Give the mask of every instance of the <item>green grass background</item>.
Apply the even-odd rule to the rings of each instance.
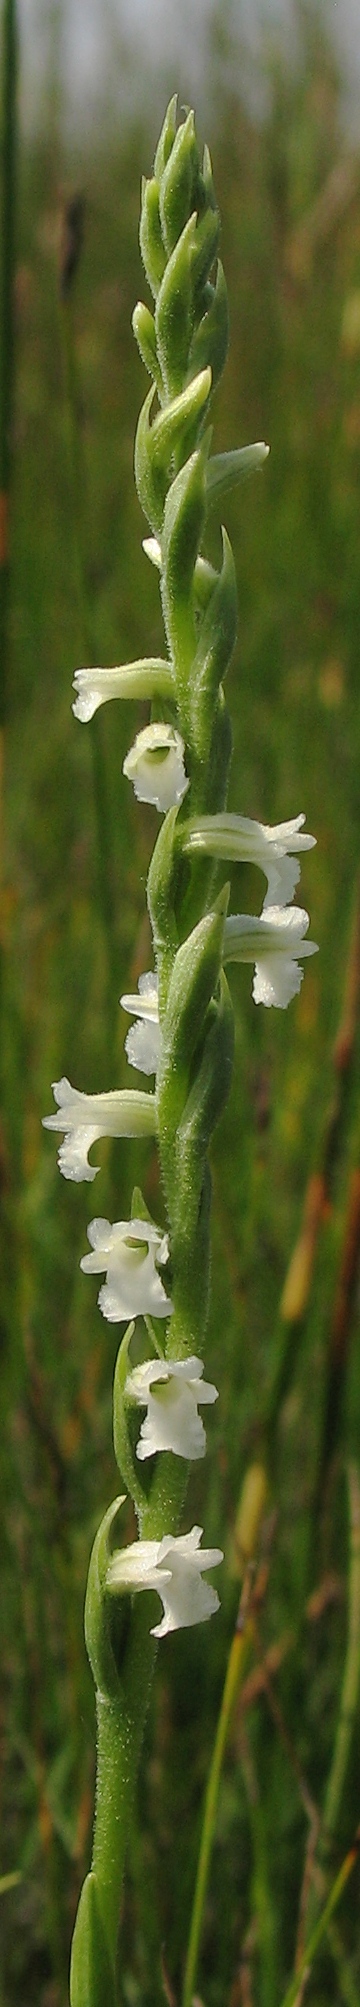
[[[161,1945],[177,2001],[189,1923],[204,1789],[239,1593],[233,1570],[233,1531],[242,1479],[252,1458],[263,1454],[268,1391],[286,1346],[270,1437],[269,1566],[255,1658],[291,1631],[293,1639],[274,1684],[278,1719],[264,1693],[245,1717],[235,1716],[222,1782],[199,1986],[208,2007],[279,2007],[292,1966],[307,1836],[306,1791],[321,1814],[336,1735],[348,1624],[349,1537],[346,1465],[359,1457],[360,1381],[357,1231],[339,1378],[331,1378],[334,1314],[359,1152],[360,1057],[358,1023],[305,1315],[288,1329],[278,1312],[309,1179],[321,1166],[334,1085],[333,1046],[343,1004],[359,869],[360,663],[360,157],[343,208],[331,210],[331,174],[346,152],[335,66],[311,15],[303,11],[298,65],[268,65],[265,113],[259,124],[217,76],[215,44],[210,130],[231,316],[231,353],[216,404],[215,449],[264,437],[272,446],[266,472],[229,499],[225,520],[234,545],[239,591],[239,640],[228,683],[234,733],[230,807],[271,823],[303,810],[319,847],[305,859],[300,890],[321,953],[307,966],[301,995],[285,1015],[254,1009],[249,970],[232,972],[238,1044],[232,1097],[213,1149],[214,1206],[212,1292],[207,1369],[221,1390],[208,1426],[208,1457],[191,1478],[185,1521],[204,1524],[206,1545],[224,1544],[220,1614],[212,1625],[172,1637],[162,1649],[142,1765],[124,1904],[123,2007],[157,2007],[162,1998]],[[144,884],[158,821],[135,802],[121,771],[125,750],[147,713],[112,704],[86,730],[71,717],[71,679],[85,652],[72,529],[57,246],[60,198],[79,187],[85,198],[84,245],[72,301],[83,472],[87,597],[94,659],[107,664],[162,651],[157,580],[141,551],[142,521],[133,483],[133,431],[146,384],[130,329],[132,308],[143,288],[137,240],[140,172],[150,170],[155,135],[149,114],[122,133],[66,145],[45,115],[41,132],[20,145],[17,204],[16,367],[13,449],[12,563],[5,757],[1,1172],[3,1193],[1,1375],[3,1523],[1,1544],[2,1720],[1,1874],[21,1877],[2,1897],[1,2007],[65,2007],[71,1925],[91,1843],[95,1706],[81,1627],[91,1537],[118,1483],[110,1439],[112,1373],[118,1338],[98,1315],[95,1287],[78,1270],[91,1214],[126,1217],[135,1179],[161,1218],[156,1162],[145,1146],[100,1145],[97,1191],[68,1186],[58,1175],[54,1142],[40,1127],[51,1106],[50,1082],[63,1072],[88,1092],[129,1083],[117,997],[150,964]],[[313,2007],[360,1998],[356,1877],[306,1991]],[[91,738],[98,732],[105,764],[116,926],[110,950],[99,893]],[[359,1822],[359,1716],[356,1704],[330,1870],[335,1872]],[[259,905],[257,874],[232,872],[232,908]],[[308,1599],[322,1588],[315,1617]]]

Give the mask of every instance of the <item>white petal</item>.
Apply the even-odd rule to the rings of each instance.
[[[271,827],[247,818],[224,812],[214,816],[202,817],[188,823],[184,837],[184,847],[187,852],[202,850],[209,854],[236,861],[252,862],[262,870],[268,879],[268,889],[264,907],[274,904],[284,906],[292,899],[300,874],[300,867],[295,854],[313,847],[315,840],[311,835],[299,834],[305,818],[301,815],[287,822]]]
[[[165,1536],[160,1542],[140,1541],[114,1555],[107,1572],[107,1584],[110,1589],[133,1592],[156,1587],[162,1601],[164,1614],[161,1622],[152,1628],[152,1636],[161,1637],[170,1631],[194,1625],[197,1621],[206,1621],[220,1605],[217,1592],[202,1580],[202,1573],[218,1565],[223,1558],[221,1550],[200,1550],[201,1529],[195,1526],[189,1535],[181,1536]]]
[[[51,1130],[65,1132],[65,1138],[58,1155],[59,1166],[64,1176],[75,1181],[92,1180],[98,1168],[88,1164],[88,1152],[93,1142],[104,1136],[153,1136],[156,1132],[156,1111],[154,1095],[137,1090],[119,1090],[105,1094],[89,1095],[73,1088],[67,1078],[63,1077],[61,1081],[53,1084],[54,1098],[58,1105],[55,1113],[43,1119],[43,1126]]]
[[[90,1165],[88,1161],[88,1152],[94,1142],[98,1141],[102,1134],[101,1127],[83,1127],[73,1129],[66,1134],[58,1152],[58,1165],[63,1177],[74,1182],[93,1181],[100,1167]],[[51,1126],[49,1120],[47,1126]]]
[[[100,1273],[106,1269],[106,1280],[99,1291],[98,1304],[105,1318],[111,1322],[123,1322],[137,1316],[151,1314],[155,1317],[166,1318],[172,1314],[172,1304],[166,1293],[155,1263],[155,1254],[166,1260],[168,1249],[161,1233],[152,1223],[133,1219],[127,1222],[115,1222],[112,1226],[108,1221],[94,1220],[87,1231],[93,1251],[82,1258],[80,1265],[85,1273]]]
[[[182,800],[189,785],[184,766],[184,743],[179,733],[169,724],[153,723],[139,733],[123,764],[123,772],[133,783],[137,798],[153,803],[162,814]]]
[[[187,1460],[196,1460],[204,1455],[206,1450],[206,1436],[202,1421],[198,1413],[198,1405],[213,1403],[217,1398],[217,1388],[202,1380],[203,1364],[197,1357],[178,1362],[169,1360],[150,1360],[134,1369],[128,1376],[125,1390],[128,1396],[147,1408],[147,1414],[142,1424],[136,1452],[138,1459],[142,1461],[162,1450],[169,1450]]]
[[[269,955],[256,963],[252,994],[256,1004],[261,1003],[268,1007],[273,1006],[285,1009],[294,996],[300,992],[304,972],[295,959],[284,956]]]
[[[300,989],[304,971],[298,967],[298,961],[316,952],[316,944],[303,939],[309,924],[309,919],[305,910],[297,907],[265,907],[258,919],[249,915],[230,916],[224,923],[224,960],[255,961],[255,973],[253,987],[254,1002],[284,1009]]]

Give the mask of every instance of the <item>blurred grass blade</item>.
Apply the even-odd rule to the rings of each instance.
[[[205,1799],[196,1881],[185,1971],[182,2007],[192,2007],[199,1955],[204,1910],[215,1830],[222,1767],[229,1729],[238,1692],[246,1671],[253,1638],[253,1625],[251,1607],[253,1584],[253,1557],[258,1547],[266,1495],[266,1475],[259,1464],[246,1473],[237,1518],[237,1534],[241,1541],[244,1570],[244,1581],[235,1631],[230,1650]],[[255,1484],[248,1481],[256,1471]]]
[[[6,681],[8,638],[8,604],[10,565],[9,550],[9,499],[11,468],[11,432],[14,365],[14,286],[15,218],[16,130],[17,36],[16,0],[5,0],[3,15],[2,71],[3,83],[2,133],[3,173],[1,244],[0,406],[0,727],[4,726],[6,697]]]
[[[347,1854],[333,1885],[321,1916],[309,1938],[300,1964],[281,2003],[281,2007],[296,2007],[297,2001],[302,1999],[302,1982],[310,1976],[314,1959],[327,1933],[328,1926],[338,1906],[347,1883],[358,1859],[360,1843],[360,1829],[358,1829],[352,1846]]]

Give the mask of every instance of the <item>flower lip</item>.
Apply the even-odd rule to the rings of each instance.
[[[80,1264],[83,1273],[99,1274],[106,1269],[106,1281],[99,1291],[98,1304],[108,1322],[125,1322],[134,1317],[147,1315],[162,1318],[171,1316],[173,1305],[167,1295],[156,1264],[156,1256],[164,1268],[168,1258],[168,1238],[151,1222],[136,1218],[112,1223],[102,1218],[95,1218],[88,1227],[88,1236],[92,1252],[82,1257]]]
[[[123,763],[123,772],[133,782],[135,793],[139,799],[153,803],[160,813],[166,813],[169,808],[181,802],[189,786],[184,764],[184,742],[173,726],[166,723],[154,722],[138,734]]]
[[[159,1451],[168,1450],[192,1462],[205,1455],[206,1437],[202,1420],[198,1412],[198,1406],[212,1404],[218,1397],[216,1386],[203,1381],[203,1362],[194,1356],[186,1360],[178,1361],[153,1359],[136,1367],[129,1373],[124,1392],[140,1405],[147,1408],[146,1417],[142,1424],[136,1454],[141,1462]]]
[[[220,1564],[224,1555],[220,1549],[201,1550],[202,1528],[194,1526],[189,1534],[177,1536],[165,1535],[161,1541],[139,1541],[113,1554],[107,1573],[107,1586],[112,1591],[133,1593],[152,1588],[157,1590],[163,1603],[163,1617],[160,1623],[152,1627],[151,1634],[159,1638],[174,1630],[192,1626],[199,1621],[205,1621],[219,1608],[219,1599],[216,1591],[202,1580],[202,1573]]]

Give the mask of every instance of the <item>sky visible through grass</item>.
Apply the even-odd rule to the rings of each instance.
[[[207,2007],[281,2007],[313,1889],[327,1889],[355,1834],[359,1803],[357,1521],[359,1475],[360,1005],[359,828],[360,700],[360,154],[344,138],[337,64],[310,11],[300,7],[298,64],[272,57],[261,85],[265,110],[260,123],[234,91],[220,36],[208,58],[210,129],[231,315],[231,352],[216,407],[215,450],[263,437],[272,445],[267,469],[228,501],[226,520],[236,557],[240,636],[230,673],[234,750],[229,807],[271,823],[304,811],[318,848],[304,860],[300,893],[320,948],[287,1015],[254,1008],[249,970],[232,972],[238,1045],[233,1093],[213,1149],[214,1225],[208,1376],[223,1387],[208,1428],[209,1455],[191,1479],[190,1514],[225,1551],[220,1613],[214,1625],[164,1641],[144,1753],[124,1898],[123,2007],[161,2007],[161,1946],[175,1999],[179,1999],[196,1866],[201,1808],[240,1590],[235,1528],[241,1484],[253,1459],[266,1466],[269,1487],[248,1680],[233,1719],[222,1778],[198,1987]],[[104,665],[162,652],[156,576],[140,550],[144,530],[133,482],[133,438],[145,384],[129,322],[143,287],[137,241],[140,173],[150,171],[154,136],[153,100],[123,129],[111,124],[65,140],[57,91],[30,136],[21,138],[17,180],[16,334],[7,716],[5,739],[5,864],[3,901],[2,1336],[1,1373],[3,1526],[1,1616],[3,1675],[1,1874],[20,1877],[2,1896],[0,2007],[66,2007],[70,1934],[90,1844],[93,1783],[93,1692],[83,1644],[82,1607],[91,1540],[117,1482],[111,1443],[112,1342],[78,1262],[87,1245],[88,1195],[58,1178],[53,1142],[40,1127],[51,1105],[50,1082],[63,1074],[90,1092],[129,1084],[119,993],[133,990],[150,954],[143,889],[155,830],[155,813],[137,810],[121,773],[125,750],[147,714],[109,704],[100,721],[108,819],[106,867],[114,916],[110,935],[99,877],[93,725],[84,730],[71,714],[71,676],[89,654]],[[83,246],[70,300],[86,607],[79,591],[66,386],[66,327],[58,289],[65,202],[77,192],[84,199]],[[310,2007],[359,1999],[358,1882],[346,1892],[307,1987]],[[152,1149],[127,1143],[99,1146],[98,1211],[126,1219],[133,1184],[140,1181],[155,1218],[163,1207]],[[232,868],[232,907],[255,910],[259,884],[248,867]],[[341,1702],[349,1655],[352,1672],[345,1742]],[[214,514],[213,548],[218,560],[220,527]],[[320,1825],[330,1803],[331,1831]]]

